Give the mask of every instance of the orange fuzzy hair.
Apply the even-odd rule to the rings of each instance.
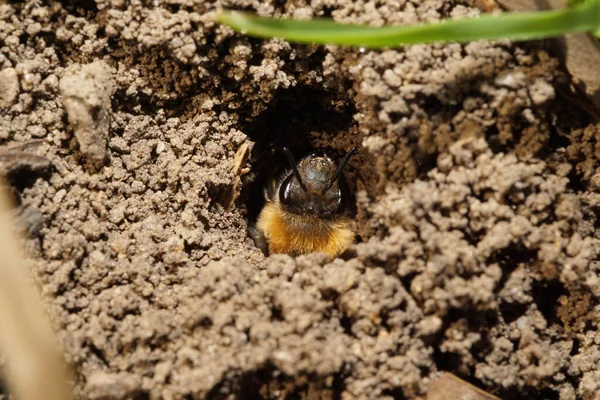
[[[349,224],[348,220],[341,216],[336,218],[324,220],[314,215],[298,215],[285,211],[278,202],[274,201],[266,204],[259,216],[257,226],[264,236],[268,245],[270,253],[282,253],[294,256],[315,252],[327,253],[332,259],[344,252],[354,242],[354,233],[348,228]]]

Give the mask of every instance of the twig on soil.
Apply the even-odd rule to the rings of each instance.
[[[24,170],[28,170],[38,174],[48,170],[51,166],[51,162],[45,157],[34,154],[28,150],[34,148],[40,145],[42,141],[37,140],[23,143],[16,146],[0,146],[0,176],[9,177]]]

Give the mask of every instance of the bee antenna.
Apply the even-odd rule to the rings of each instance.
[[[288,148],[284,147],[283,150],[288,160],[288,162],[300,186],[305,193],[307,189],[307,188],[303,182],[292,154]]]
[[[356,147],[353,147],[347,152],[341,161],[336,170],[333,176],[329,181],[328,183],[322,191],[324,195],[331,187],[336,180],[341,176],[343,169],[347,163],[352,154],[356,152]]]

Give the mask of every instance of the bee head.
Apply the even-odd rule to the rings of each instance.
[[[296,164],[290,150],[283,148],[291,168],[289,172],[284,178],[279,188],[279,202],[287,211],[297,214],[314,214],[324,216],[336,214],[342,211],[346,195],[344,187],[339,182],[343,169],[351,155],[356,151],[355,147],[348,151],[338,166],[326,155],[309,155]]]

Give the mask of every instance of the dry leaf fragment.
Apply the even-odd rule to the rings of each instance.
[[[245,141],[240,147],[237,151],[234,157],[234,163],[232,171],[234,175],[243,175],[249,172],[249,168],[244,166],[248,159],[251,149],[251,145],[249,141]]]
[[[220,202],[224,207],[228,212],[233,206],[240,194],[241,182],[240,176],[247,174],[251,170],[245,166],[250,154],[252,146],[252,142],[246,141],[238,149],[235,155],[232,170],[234,177],[234,181],[233,185],[224,190],[220,198]]]
[[[34,140],[22,143],[0,146],[0,176],[9,177],[19,173],[28,171],[38,174],[46,172],[51,168],[51,161],[45,157],[31,153],[44,141],[38,140]]]
[[[443,373],[440,377],[431,384],[427,394],[426,400],[502,400],[497,397],[490,394],[463,380],[450,373]]]

